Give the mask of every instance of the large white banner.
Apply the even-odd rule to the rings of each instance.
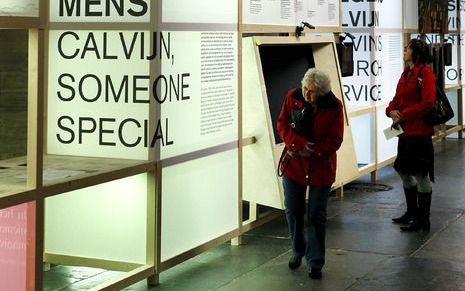
[[[39,17],[39,11],[38,0],[0,0],[0,16],[18,16]]]
[[[237,32],[181,32],[93,31],[50,31],[50,50],[47,142],[49,154],[63,154],[121,158],[146,159],[148,150],[159,144],[161,148],[162,158],[170,157],[230,142],[237,141]],[[162,73],[150,79],[150,59],[161,59]],[[161,116],[149,117],[149,105],[161,106]]]
[[[49,42],[50,46],[48,111],[47,142],[49,154],[61,154],[138,159],[147,159],[147,150],[153,142],[159,141],[149,129],[149,104],[153,98],[151,93],[153,84],[150,83],[148,58],[152,58],[155,54],[150,48],[150,37],[163,37],[160,33],[153,36],[150,32],[127,31],[50,31]]]
[[[150,0],[131,0],[109,1],[58,0],[50,0],[50,22],[123,22],[150,22]]]

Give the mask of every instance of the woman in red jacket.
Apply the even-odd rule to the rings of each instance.
[[[392,119],[393,127],[401,126],[404,132],[399,136],[397,155],[394,166],[402,180],[407,207],[406,213],[400,217],[392,219],[394,223],[409,224],[400,228],[404,231],[417,231],[421,229],[427,232],[430,228],[430,209],[432,190],[430,181],[434,181],[434,151],[431,137],[434,133],[434,129],[423,122],[424,116],[433,108],[436,97],[436,83],[433,71],[425,64],[432,61],[428,45],[423,41],[415,39],[410,41],[404,52],[404,60],[407,65],[399,80],[394,98],[389,104],[386,110],[386,115]]]
[[[322,275],[321,270],[325,262],[325,246],[326,208],[331,186],[335,179],[336,167],[336,152],[339,148],[343,139],[344,120],[342,103],[331,91],[330,80],[327,74],[312,67],[307,71],[302,80],[302,88],[295,88],[289,91],[283,104],[277,123],[277,128],[280,135],[285,144],[285,148],[280,168],[283,174],[282,179],[285,197],[285,212],[292,240],[292,255],[289,261],[289,269],[295,269],[301,265],[302,256],[305,256],[309,274],[312,279],[320,279]],[[307,186],[310,186],[309,197],[309,202],[307,210],[308,225],[306,239],[304,230],[305,198]]]

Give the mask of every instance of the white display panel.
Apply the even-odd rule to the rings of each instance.
[[[385,1],[375,1],[375,7],[374,11],[379,12],[379,26],[377,27],[384,28],[395,28],[402,29],[402,10],[403,0],[389,0]],[[412,2],[412,0],[407,0]]]
[[[297,25],[304,21],[308,22],[316,27],[321,26],[339,26],[339,0],[297,0],[293,1],[285,0],[243,0],[243,24],[285,25]]]
[[[0,16],[17,16],[38,17],[39,15],[39,0],[0,0]]]
[[[149,80],[149,62],[145,57],[151,55],[150,46],[151,35],[147,32],[125,31],[50,31],[49,43],[50,47],[48,104],[47,129],[47,150],[49,154],[71,155],[136,159],[147,159],[149,147],[155,135],[147,130],[149,122],[149,102],[153,102],[150,92],[152,87]]]
[[[45,226],[45,253],[90,258],[95,258],[116,261],[146,264],[146,244],[147,174],[140,175],[126,178],[52,197],[46,199]]]
[[[50,22],[120,22],[124,23],[133,22],[150,22],[150,10],[151,0],[133,0],[111,1],[87,1],[65,0],[50,0]]]
[[[315,26],[339,26],[340,17],[339,0],[296,0],[296,24],[300,24],[301,21],[306,21]]]
[[[406,0],[408,1],[403,1],[404,3],[404,22],[405,28],[410,29],[418,29],[418,0]]]
[[[384,104],[377,107],[377,137],[378,135],[377,146],[378,151],[377,153],[378,163],[385,161],[397,155],[397,146],[398,138],[394,138],[387,140],[383,133],[383,130],[392,125],[392,120],[386,116],[385,111],[388,104]]]
[[[354,117],[350,119],[350,123],[352,131],[355,149],[357,161],[358,166],[363,166],[374,162],[373,150],[374,132],[372,125],[374,122],[374,118],[373,114],[365,114],[360,116]]]
[[[162,169],[162,197],[161,262],[165,261],[182,253],[239,228],[238,212],[239,208],[238,193],[238,150],[234,149],[229,151],[198,159]]]
[[[161,148],[161,157],[166,158],[231,142],[237,141],[238,137],[237,112],[237,97],[237,32],[185,32],[179,31],[177,32],[163,32],[170,36],[172,54],[169,59],[162,60],[162,75],[169,79],[172,75],[177,80],[178,75],[183,81],[182,91],[179,98],[174,98],[175,93],[172,89],[166,95],[160,94],[160,99],[165,101],[161,103],[161,119],[169,124],[169,141],[172,143]],[[173,98],[169,101],[170,94]]]
[[[238,21],[238,2],[230,0],[204,0],[200,1],[194,0],[166,0],[162,2],[162,22],[181,23],[217,23],[236,24]]]
[[[375,82],[379,85],[379,95],[376,104],[385,104],[390,102],[394,96],[398,82],[403,71],[403,43],[402,32],[398,33],[385,33],[379,34],[382,41],[382,49],[376,52],[375,59],[376,64],[373,68],[372,72],[375,78]]]
[[[379,11],[373,11],[371,3],[367,2],[355,2],[347,0],[348,1],[342,3],[342,25],[343,29],[346,27],[351,28],[372,27],[377,26],[379,22]]]

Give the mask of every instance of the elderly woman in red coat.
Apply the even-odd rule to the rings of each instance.
[[[400,228],[404,231],[417,231],[421,229],[427,232],[430,228],[430,210],[432,190],[430,181],[434,181],[434,151],[431,137],[434,133],[434,129],[426,124],[423,119],[433,107],[436,99],[436,83],[433,71],[425,64],[431,62],[432,58],[429,52],[429,46],[423,41],[413,38],[404,51],[404,61],[408,64],[400,77],[397,87],[395,96],[386,109],[386,113],[392,120],[394,127],[401,126],[404,132],[399,136],[397,155],[394,166],[402,181],[407,205],[407,210],[404,215],[391,219],[394,223],[409,224]]]
[[[343,140],[344,120],[342,103],[331,91],[330,80],[327,74],[320,70],[311,67],[305,74],[301,83],[302,87],[290,90],[285,98],[277,124],[278,131],[285,144],[282,161],[280,168],[283,174],[282,180],[285,198],[285,212],[292,240],[292,254],[288,264],[290,269],[297,269],[301,264],[302,258],[305,257],[310,278],[319,280],[322,276],[322,268],[325,262],[326,207],[332,184],[335,180],[336,168],[336,152],[339,148]],[[307,186],[309,186],[309,200],[308,207],[306,207],[305,198]],[[308,224],[305,236],[304,221],[305,212],[307,212]]]

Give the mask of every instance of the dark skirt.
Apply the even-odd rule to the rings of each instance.
[[[410,137],[399,138],[397,156],[394,165],[394,169],[398,172],[405,175],[420,175],[424,176],[429,175],[431,181],[434,182],[434,150],[431,137],[427,136],[412,136]]]

